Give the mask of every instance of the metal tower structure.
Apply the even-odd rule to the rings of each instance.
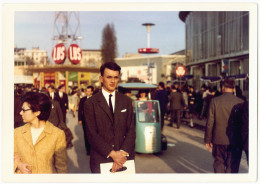
[[[83,37],[81,35],[80,23],[79,12],[57,11],[59,12],[55,12],[54,23],[53,28],[52,45],[52,49],[56,44],[60,43],[64,44],[67,49],[70,44],[74,43],[79,44],[77,45],[81,46],[81,41]],[[66,58],[65,64],[67,64],[69,63]]]

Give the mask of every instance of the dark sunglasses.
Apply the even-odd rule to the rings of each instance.
[[[32,109],[23,109],[22,107],[21,111],[25,112],[30,110]]]

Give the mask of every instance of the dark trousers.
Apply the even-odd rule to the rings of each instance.
[[[84,139],[85,147],[87,153],[90,154],[90,150],[91,148],[90,144],[87,138],[86,125],[86,124],[83,120],[82,122],[82,126],[84,135]]]
[[[164,125],[164,121],[165,111],[161,111],[161,131],[163,129]]]
[[[170,125],[172,125],[175,119],[176,117],[177,119],[177,128],[180,128],[181,120],[181,116],[180,118],[181,112],[181,110],[179,109],[175,109],[171,111],[171,118]]]
[[[215,173],[238,173],[241,159],[242,154],[242,150],[239,146],[223,145],[213,144],[212,154],[214,158],[213,168]]]

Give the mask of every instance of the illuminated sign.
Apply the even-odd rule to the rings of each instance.
[[[185,66],[181,65],[180,65],[176,67],[175,72],[178,77],[181,77],[185,75],[186,71],[186,70]]]
[[[80,47],[76,44],[71,44],[68,49],[68,57],[70,61],[74,64],[76,64],[80,63],[82,56],[82,51]]]
[[[64,63],[66,56],[66,50],[65,46],[61,43],[59,44],[58,44],[53,48],[52,53],[52,57],[53,61],[57,64],[60,64]]]

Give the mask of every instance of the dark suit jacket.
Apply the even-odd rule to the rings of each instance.
[[[184,101],[182,93],[178,92],[171,92],[169,96],[170,108],[172,110],[178,110],[182,109],[185,104],[185,101]]]
[[[163,113],[167,110],[166,109],[168,101],[168,95],[166,91],[164,90],[158,90],[155,95],[155,100],[158,100],[160,104],[160,108],[162,114]]]
[[[112,158],[107,158],[109,154],[112,150],[118,151],[123,150],[130,154],[128,159],[134,159],[135,155],[135,124],[133,114],[132,100],[125,95],[117,92],[115,94],[115,102],[114,117],[111,113],[108,105],[101,91],[94,95],[85,102],[84,112],[85,116],[86,127],[88,139],[91,145],[90,162],[90,167],[93,172],[100,172],[100,163],[113,162]]]
[[[59,92],[56,92],[55,95],[55,100],[56,100],[60,103],[60,107],[61,107],[63,113],[66,113],[66,111],[68,108],[68,97],[66,93],[63,93],[62,99],[61,97],[60,99]]]
[[[78,121],[80,121],[85,122],[84,115],[84,106],[86,99],[87,101],[87,96],[86,96],[82,98],[81,98],[79,103],[78,114]]]
[[[230,118],[229,119],[227,130],[227,134],[229,138],[230,142],[230,144],[239,146],[243,147],[244,150],[248,150],[248,103],[249,102],[245,101],[242,103],[238,104],[233,107]]]
[[[228,123],[231,113],[232,110],[235,105],[243,102],[244,101],[230,93],[224,93],[220,96],[216,97],[211,100],[209,109],[208,113],[208,117],[206,125],[205,135],[204,139],[205,143],[210,143],[224,145],[229,145],[230,143],[229,139],[226,132],[228,125]]]
[[[51,100],[52,104],[52,107],[50,115],[48,119],[48,121],[52,123],[55,126],[60,128],[60,124],[64,124],[63,116],[60,106],[59,102],[55,100]]]

